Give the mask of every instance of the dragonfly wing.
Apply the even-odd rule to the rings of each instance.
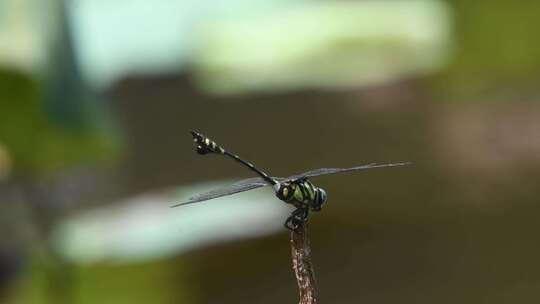
[[[230,195],[254,189],[270,185],[261,178],[248,178],[250,179],[243,180],[226,187],[220,188],[204,193],[191,197],[188,201],[176,204],[170,207],[176,207],[196,203],[208,200]]]
[[[401,163],[392,163],[380,164],[374,163],[363,165],[347,168],[324,168],[316,169],[299,174],[291,176],[285,179],[287,181],[291,181],[296,180],[302,178],[309,178],[318,176],[322,175],[340,173],[347,172],[364,170],[378,168],[401,166],[411,164],[408,162],[403,162]]]

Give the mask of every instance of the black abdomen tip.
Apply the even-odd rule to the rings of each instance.
[[[204,137],[202,134],[194,130],[191,130],[190,133],[192,135],[194,139],[198,139]]]
[[[202,155],[210,153],[222,153],[225,151],[213,141],[209,139],[209,138],[198,132],[194,130],[191,130],[190,133],[192,134],[194,141],[197,145],[197,150],[196,148],[197,153]]]

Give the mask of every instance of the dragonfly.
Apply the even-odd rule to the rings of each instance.
[[[284,203],[294,206],[295,210],[291,214],[285,221],[284,226],[290,230],[295,230],[307,222],[309,217],[309,213],[321,211],[327,200],[327,195],[325,190],[314,185],[309,179],[317,176],[340,173],[360,171],[371,169],[380,168],[401,166],[410,164],[410,162],[386,163],[373,163],[347,168],[320,168],[283,178],[270,176],[263,171],[256,167],[251,163],[228,151],[214,141],[199,132],[192,130],[190,132],[196,145],[196,152],[201,155],[212,154],[223,155],[236,161],[258,175],[259,177],[251,178],[240,181],[229,186],[193,196],[186,201],[170,206],[177,207],[202,202],[247,191],[267,186],[271,186],[275,192],[276,197]]]

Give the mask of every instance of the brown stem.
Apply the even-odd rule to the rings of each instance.
[[[291,232],[290,238],[291,248],[293,267],[296,277],[299,289],[300,299],[299,304],[313,304],[317,303],[317,289],[314,271],[311,259],[311,250],[307,233],[307,223],[302,225],[295,230]]]

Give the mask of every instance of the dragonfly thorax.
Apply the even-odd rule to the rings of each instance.
[[[327,198],[326,192],[321,188],[314,186],[311,182],[305,179],[280,183],[276,190],[276,195],[278,198],[286,203],[291,204],[298,208],[308,208],[314,211],[320,211]]]

